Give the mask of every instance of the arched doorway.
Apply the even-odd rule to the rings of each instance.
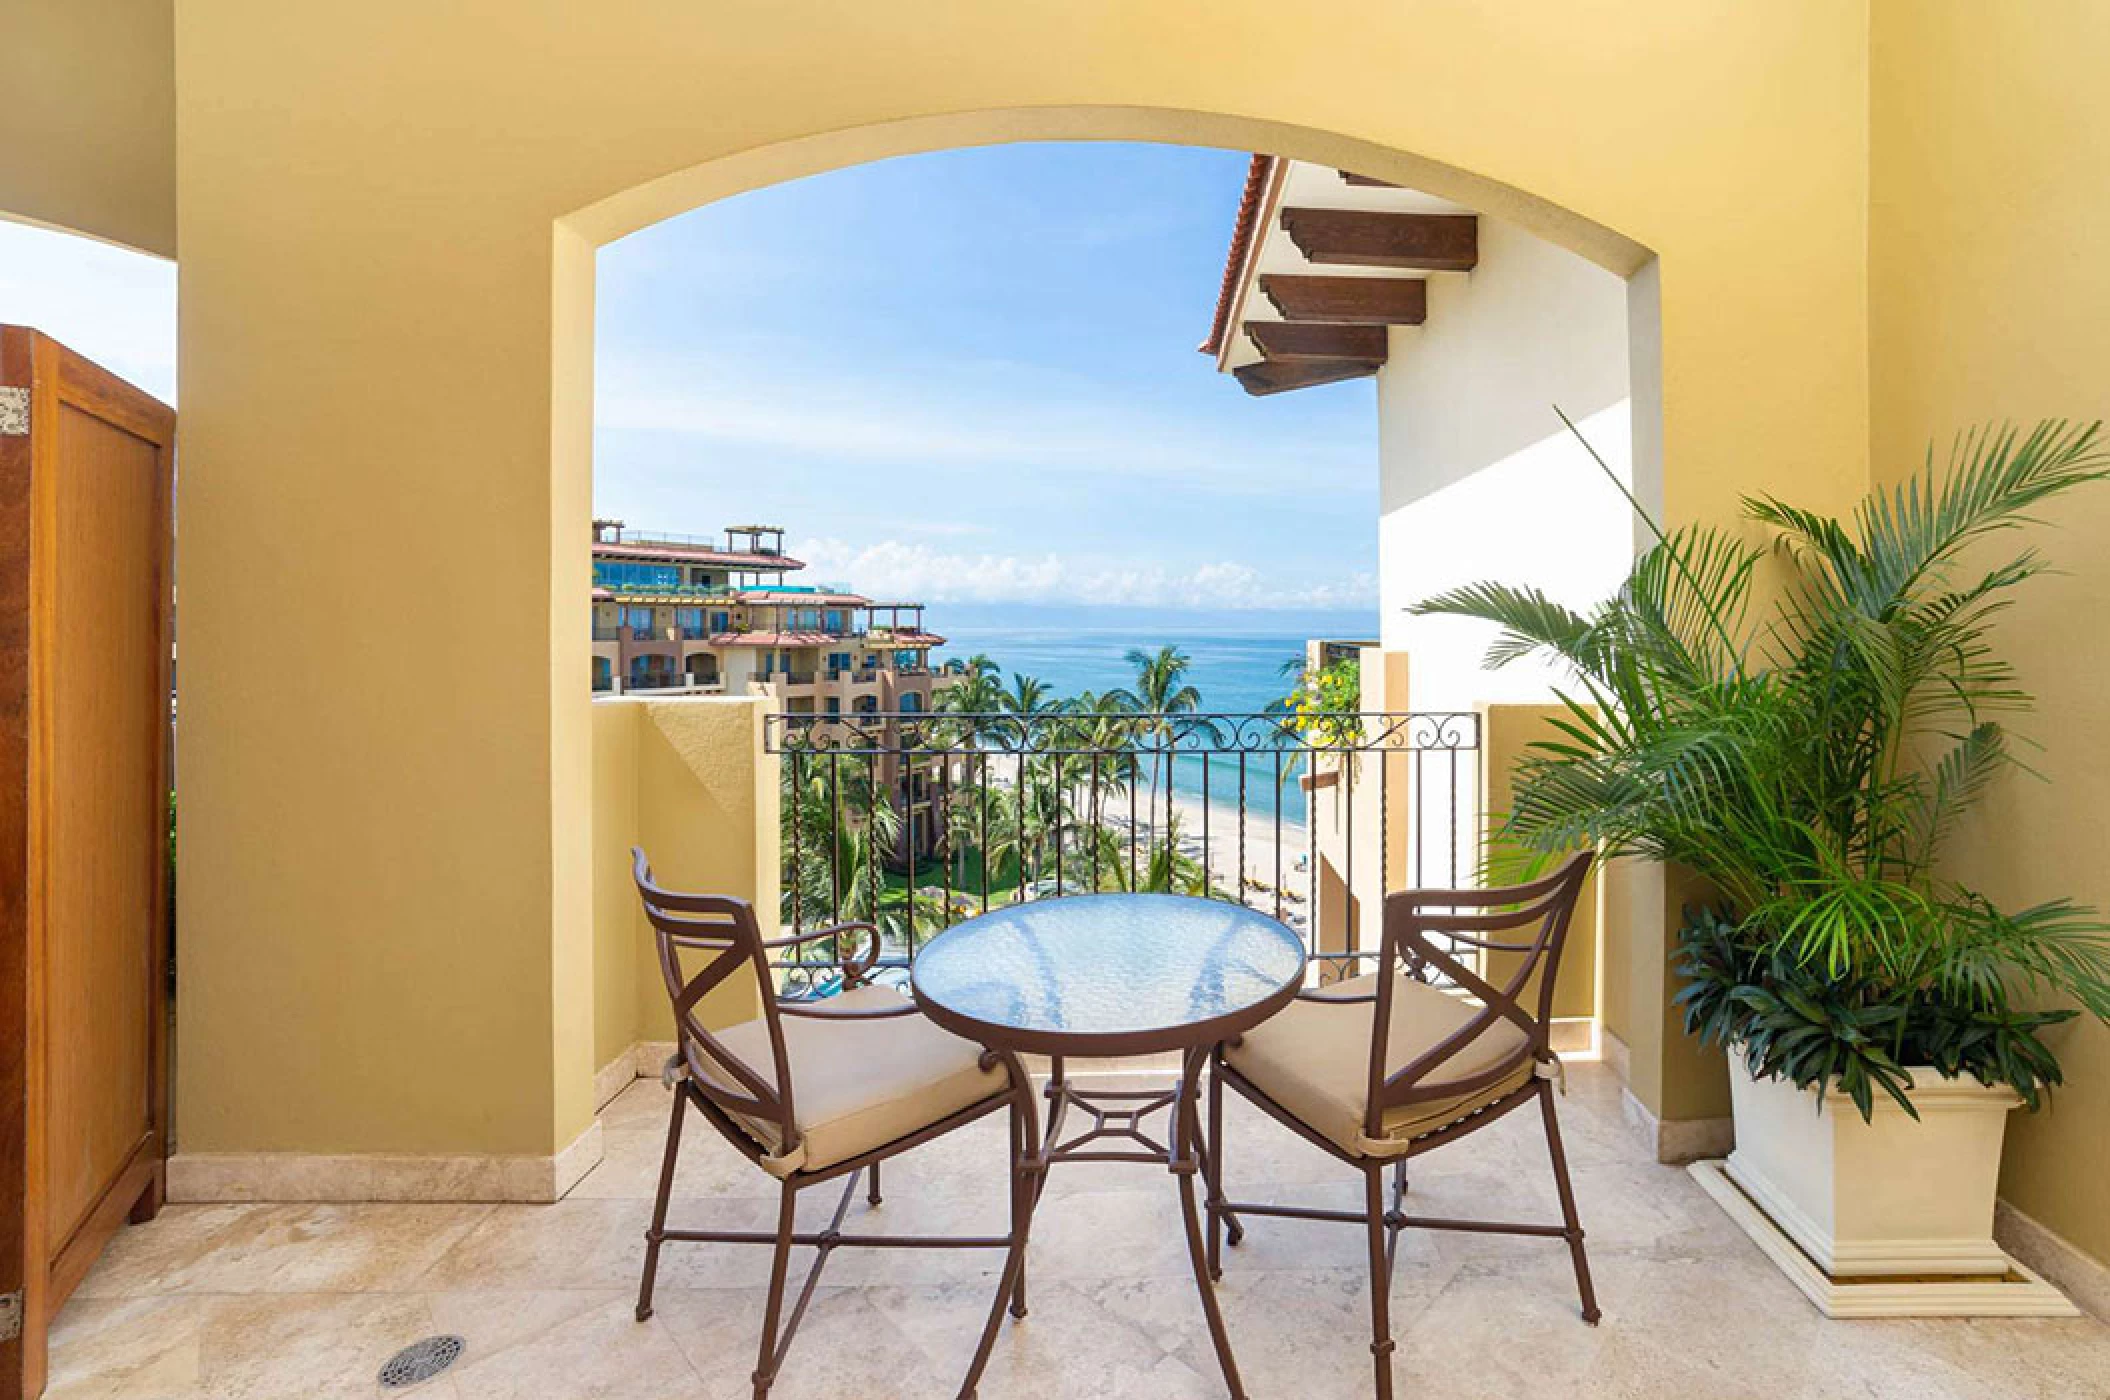
[[[590,302],[595,246],[645,226],[751,190],[878,159],[965,144],[991,144],[961,118],[935,122],[911,122],[753,152],[680,173],[582,211],[560,224],[559,325],[584,324],[563,311],[566,296]],[[1620,366],[1615,378],[1633,381],[1633,414],[1637,422],[1658,411],[1656,283],[1652,256],[1635,242],[1490,180],[1402,153],[1383,153],[1309,132],[1271,132],[1273,152],[1310,161],[1353,159],[1357,173],[1404,186],[1410,182],[1501,219],[1625,279],[1627,322],[1633,338],[1631,364]],[[1660,435],[1644,430],[1635,432],[1636,492],[1652,505],[1660,505],[1660,474],[1653,461]],[[555,399],[590,421],[592,388],[567,375],[555,385]],[[588,439],[560,434],[552,473],[569,483]],[[1172,114],[1112,114],[1102,135],[1117,136],[1128,125],[1146,126]],[[591,362],[591,345],[558,356],[558,367]],[[1018,113],[988,113],[981,118],[1004,127],[1021,120]],[[802,713],[816,708],[811,699],[788,697],[785,708]],[[1052,119],[1049,136],[1079,134]],[[868,698],[852,702],[860,713],[879,708]],[[691,657],[685,669],[692,684],[698,658]],[[1337,148],[1355,150],[1354,156],[1321,155]],[[642,689],[653,682],[640,676],[629,688]],[[899,707],[911,710],[919,697],[908,696]],[[580,235],[575,243],[560,237],[566,231]],[[1199,479],[1193,489],[1208,491],[1208,481]]]

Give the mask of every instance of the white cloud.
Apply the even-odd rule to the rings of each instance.
[[[1110,476],[1158,478],[1219,493],[1279,496],[1292,476],[1300,490],[1370,490],[1376,479],[1374,444],[1315,448],[1307,438],[1253,441],[1250,422],[1225,413],[1204,416],[1111,404],[1104,389],[1041,367],[983,359],[954,364],[905,364],[886,374],[764,368],[799,356],[796,347],[777,352],[767,339],[710,357],[642,362],[605,354],[597,369],[597,430],[674,435],[708,443],[827,458],[835,463],[1048,472],[1077,477]],[[1213,385],[1236,405],[1234,385]]]
[[[803,540],[796,552],[807,562],[806,578],[848,585],[869,597],[932,602],[1044,603],[1222,609],[1290,609],[1369,608],[1376,596],[1376,578],[1366,572],[1323,583],[1283,583],[1248,565],[1232,561],[1209,562],[1185,570],[1093,557],[956,552],[894,538],[858,546],[832,537]]]

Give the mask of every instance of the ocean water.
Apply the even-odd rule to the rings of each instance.
[[[985,652],[1002,667],[1007,689],[1019,673],[1040,678],[1058,697],[1135,687],[1135,668],[1125,660],[1128,650],[1176,646],[1191,659],[1186,682],[1200,691],[1202,712],[1221,714],[1259,714],[1291,688],[1295,679],[1283,673],[1285,663],[1302,662],[1308,633],[1185,632],[1168,629],[1001,628],[945,627],[948,643],[940,658],[962,658]],[[1277,785],[1276,756],[1257,752],[1246,759],[1246,814],[1249,822],[1273,824],[1279,804],[1283,827],[1302,827],[1305,801],[1295,782],[1303,770],[1300,757],[1284,756]],[[1235,820],[1238,806],[1238,759],[1229,755],[1182,755],[1174,764],[1174,791],[1198,801],[1204,794],[1205,763],[1207,796],[1213,810]]]

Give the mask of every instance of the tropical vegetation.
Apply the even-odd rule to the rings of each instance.
[[[850,921],[876,923],[889,947],[905,951],[913,935],[928,936],[988,896],[991,902],[1051,891],[1059,875],[1063,890],[1214,892],[1202,863],[1185,852],[1172,787],[1173,752],[1181,732],[1209,724],[1199,717],[1201,694],[1188,678],[1190,658],[1170,646],[1127,654],[1135,682],[1107,693],[1061,697],[1037,677],[1014,673],[1008,685],[999,663],[984,654],[965,659],[958,679],[938,693],[928,718],[883,720],[909,728],[902,745],[932,755],[918,761],[917,776],[932,798],[937,824],[936,857],[909,858],[889,759],[829,750],[829,725],[816,728],[812,755],[783,765],[782,845],[789,858],[782,898],[785,921],[807,927]],[[817,962],[834,962],[839,951],[819,946],[808,951]]]
[[[2014,908],[1957,879],[1941,859],[1963,816],[2000,780],[2024,768],[2006,723],[2032,705],[2018,675],[1993,645],[1992,625],[2047,561],[2009,542],[2050,502],[2110,474],[2099,426],[2046,422],[2025,433],[2005,427],[1962,434],[1946,462],[1865,499],[1845,520],[1766,496],[1746,500],[1745,515],[1775,537],[1770,551],[1735,530],[1695,526],[1662,532],[1615,594],[1584,615],[1530,587],[1481,582],[1422,602],[1414,611],[1482,619],[1500,627],[1487,663],[1551,657],[1571,676],[1558,736],[1535,746],[1518,770],[1512,808],[1498,820],[1496,865],[1526,866],[1583,846],[1680,864],[1713,885],[1714,903],[1690,912],[1677,940],[1678,1000],[1690,1031],[1738,1050],[1753,1076],[1844,1091],[1866,1117],[1879,1090],[1909,1110],[1912,1067],[2011,1086],[2032,1107],[2062,1075],[2046,1031],[2082,1012],[2110,1020],[2110,927],[2091,909],[2059,896]]]
[[[1284,664],[1283,674],[1294,681],[1292,689],[1270,706],[1270,711],[1286,716],[1285,726],[1305,743],[1320,748],[1354,747],[1362,740],[1360,662],[1355,655],[1337,657],[1314,668],[1299,658]]]

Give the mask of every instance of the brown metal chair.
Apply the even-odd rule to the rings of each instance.
[[[758,1400],[769,1392],[832,1251],[840,1247],[1007,1249],[1001,1281],[960,1395],[973,1396],[1021,1270],[1032,1206],[1031,1182],[1012,1167],[1010,1233],[992,1238],[858,1234],[841,1228],[866,1169],[870,1172],[869,1204],[880,1205],[879,1163],[1008,1106],[1012,1108],[1011,1162],[1020,1160],[1019,1143],[1038,1141],[1032,1083],[1016,1057],[986,1051],[929,1023],[900,993],[869,981],[879,954],[878,931],[870,924],[849,924],[764,940],[750,904],[735,898],[669,891],[654,883],[645,853],[633,849],[635,881],[656,938],[661,967],[673,1005],[678,1044],[665,1075],[675,1092],[642,1276],[637,1318],[650,1317],[660,1250],[664,1241],[770,1244],[774,1255],[752,1392]],[[775,1232],[670,1229],[665,1226],[686,1111],[693,1106],[734,1148],[782,1183]],[[826,1000],[798,1002],[777,997],[770,964],[771,951],[860,936],[864,946],[830,964],[841,969],[843,990]],[[695,1009],[711,990],[743,974],[757,980],[764,1000],[762,1017],[713,1032],[698,1022]],[[826,1229],[795,1230],[795,1203],[799,1190],[846,1176],[848,1180]],[[790,1253],[794,1245],[817,1247],[818,1256],[787,1318],[782,1317]],[[682,965],[685,952],[701,962],[693,973]]]
[[[1410,891],[1386,896],[1378,971],[1304,993],[1283,1012],[1218,1052],[1211,1086],[1208,1173],[1211,1271],[1221,1276],[1221,1242],[1240,1243],[1244,1215],[1365,1224],[1372,1281],[1372,1331],[1377,1397],[1392,1396],[1388,1296],[1398,1232],[1409,1227],[1557,1237],[1569,1243],[1586,1323],[1600,1318],[1552,1099],[1560,1065],[1549,1044],[1551,1000],[1563,944],[1592,858],[1583,852],[1542,881],[1504,889]],[[1426,1217],[1403,1213],[1407,1160],[1467,1135],[1535,1098],[1539,1101],[1564,1223],[1557,1225]],[[1367,1188],[1361,1212],[1230,1202],[1223,1195],[1223,1090],[1226,1084],[1312,1144],[1362,1171]],[[1521,956],[1499,988],[1455,956],[1457,945]],[[1525,930],[1529,941],[1498,941],[1493,935]],[[1395,1175],[1389,1205],[1383,1178],[1388,1165]],[[1435,975],[1449,980],[1458,993],[1431,984]]]

